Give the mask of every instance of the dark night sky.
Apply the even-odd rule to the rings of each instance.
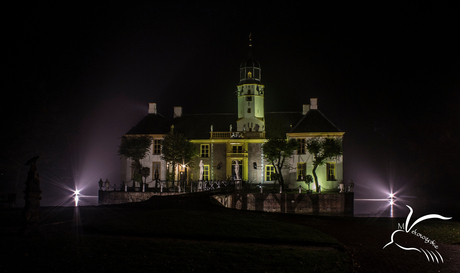
[[[370,4],[330,3],[319,5],[299,5],[231,3],[216,6],[162,2],[114,3],[110,1],[100,1],[96,4],[38,3],[31,5],[17,4],[6,11],[7,24],[4,31],[6,90],[2,105],[3,143],[5,154],[2,173],[22,187],[27,168],[21,164],[37,153],[41,155],[43,187],[55,183],[70,184],[66,172],[77,179],[97,181],[101,177],[116,181],[119,177],[117,149],[119,138],[146,114],[148,102],[156,102],[161,113],[171,118],[173,106],[182,106],[185,112],[235,112],[237,107],[234,91],[238,82],[238,67],[247,55],[248,33],[253,32],[253,55],[262,65],[262,80],[266,87],[266,111],[301,110],[301,106],[314,96],[318,98],[319,109],[345,132],[345,178],[365,185],[370,178],[367,173],[386,181],[390,172],[405,182],[419,168],[426,169],[425,161],[416,163],[410,171],[400,166],[423,156],[443,160],[439,165],[453,165],[458,156],[444,154],[459,148],[460,101],[459,86],[459,65],[460,31],[457,9],[453,6],[374,3]],[[459,173],[454,172],[442,178],[449,181],[448,191],[460,189],[449,180]],[[52,204],[52,195],[44,193],[44,203]],[[96,186],[92,184],[89,195],[96,195]],[[437,149],[446,142],[452,147]],[[48,192],[58,192],[53,184]],[[422,174],[425,180],[433,174]]]

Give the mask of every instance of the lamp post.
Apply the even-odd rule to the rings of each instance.
[[[181,172],[181,183],[184,185],[182,185],[185,193],[186,189],[185,191],[186,187],[186,171],[187,165],[184,161],[186,160],[183,159],[183,164],[180,166],[182,167]]]

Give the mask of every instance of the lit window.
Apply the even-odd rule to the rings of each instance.
[[[232,146],[232,153],[243,153],[243,151],[242,146],[238,145],[240,146]]]
[[[155,139],[153,143],[153,154],[159,155],[160,153],[161,155],[161,140],[157,139]]]
[[[210,171],[209,165],[204,165],[203,168],[203,180],[208,181],[209,179],[209,169]]]
[[[297,149],[297,154],[306,154],[306,139],[297,139],[297,140],[299,144],[298,151]]]
[[[272,165],[267,165],[265,169],[265,175],[266,181],[273,181],[273,175],[275,172],[274,166]]]
[[[247,74],[247,78],[250,79],[252,78],[252,72],[248,72]]]
[[[335,163],[326,163],[327,173],[327,181],[336,181],[336,180]]]
[[[160,175],[161,163],[162,162],[153,162],[152,165],[152,178],[153,180],[157,180],[161,179]]]
[[[303,181],[305,180],[306,170],[306,163],[304,162],[300,162],[302,163],[297,163],[297,180],[299,181]]]
[[[202,144],[201,146],[200,153],[200,157],[207,157],[205,158],[209,157],[209,144]]]

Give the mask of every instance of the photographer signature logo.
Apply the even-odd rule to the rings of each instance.
[[[410,206],[406,205],[410,211],[406,219],[406,222],[401,225],[398,222],[398,229],[393,232],[391,236],[391,241],[385,245],[382,249],[385,249],[388,245],[393,244],[404,250],[409,251],[417,251],[421,253],[425,254],[428,261],[437,262],[444,262],[441,254],[437,251],[438,247],[435,241],[428,238],[419,233],[418,234],[416,229],[411,232],[413,227],[420,222],[430,219],[436,219],[449,220],[453,217],[446,217],[436,214],[431,214],[423,216],[414,221],[414,223],[409,227],[409,222],[413,213],[413,209]],[[394,241],[394,235],[398,232],[403,232],[408,233],[410,232],[425,241],[425,243],[432,245],[435,249],[435,251],[421,248],[409,247],[403,246]]]

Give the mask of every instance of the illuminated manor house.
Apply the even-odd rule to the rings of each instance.
[[[183,113],[182,107],[174,107],[173,121],[169,120],[157,112],[156,103],[150,103],[148,113],[138,124],[126,133],[125,137],[147,135],[154,139],[149,154],[141,161],[142,165],[150,168],[150,175],[146,181],[151,181],[156,179],[166,180],[167,168],[172,168],[161,157],[161,144],[164,137],[171,129],[186,136],[193,143],[198,147],[199,155],[192,166],[177,166],[175,172],[175,180],[197,181],[200,177],[199,163],[201,159],[204,165],[203,180],[227,180],[235,176],[235,164],[238,160],[240,177],[244,181],[255,184],[273,184],[274,167],[264,158],[262,145],[270,138],[294,138],[301,144],[299,148],[285,165],[283,172],[285,183],[289,188],[298,188],[300,184],[306,190],[305,174],[311,174],[313,167],[313,156],[308,153],[305,143],[309,138],[320,137],[332,137],[341,139],[344,133],[331,122],[324,115],[318,108],[317,98],[310,98],[310,104],[303,105],[303,109],[293,112],[265,112],[264,105],[265,87],[262,83],[261,65],[252,57],[251,49],[247,59],[240,64],[240,78],[236,93],[237,113],[225,114],[191,114]],[[340,156],[319,167],[316,171],[322,190],[337,189],[343,178],[343,156]],[[131,166],[132,160],[121,158],[121,180],[131,185],[133,175]],[[316,190],[315,183],[311,183],[311,189]]]

